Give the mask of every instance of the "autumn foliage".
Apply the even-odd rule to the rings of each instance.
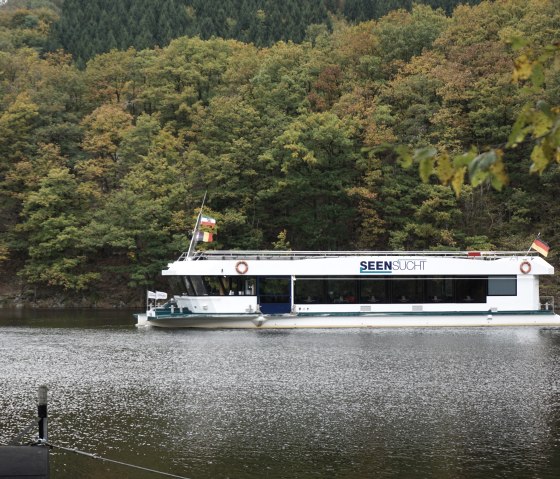
[[[282,244],[297,250],[527,249],[537,231],[553,246],[560,243],[555,221],[558,216],[558,106],[560,102],[560,74],[555,42],[560,36],[560,10],[554,0],[500,0],[460,6],[447,12],[421,4],[377,18],[348,20],[335,15],[306,29],[300,41],[274,40],[263,46],[233,39],[180,36],[157,46],[115,48],[79,61],[63,50],[52,50],[51,34],[60,10],[0,10],[0,263],[21,281],[24,296],[41,287],[96,299],[105,294],[108,283],[138,292],[155,281],[161,268],[186,248],[194,218],[204,192],[208,190],[208,213],[219,220],[214,248],[271,248]]]

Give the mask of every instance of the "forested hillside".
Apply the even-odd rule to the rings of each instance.
[[[422,4],[353,25],[341,19],[309,28],[302,43],[280,41],[267,47],[232,39],[179,37],[160,48],[115,50],[92,57],[82,69],[66,51],[48,52],[49,31],[58,16],[57,10],[16,8],[0,10],[0,256],[4,273],[3,284],[20,282],[20,296],[28,301],[56,291],[89,304],[109,302],[140,300],[142,288],[154,283],[162,266],[188,246],[188,235],[204,193],[208,189],[208,213],[219,220],[215,248],[273,248],[344,250],[358,249],[399,250],[486,248],[526,250],[537,232],[554,247],[560,243],[557,231],[559,176],[555,165],[541,176],[529,174],[531,144],[526,142],[504,153],[510,184],[500,192],[485,183],[475,188],[465,185],[460,197],[437,181],[420,182],[417,169],[403,169],[387,144],[436,145],[456,154],[475,145],[480,148],[504,146],[519,108],[532,97],[560,105],[559,63],[546,63],[544,88],[531,92],[512,82],[514,52],[508,40],[521,36],[534,46],[550,44],[560,37],[560,11],[557,0],[505,0],[457,7],[451,15]]]
[[[183,0],[64,0],[60,19],[54,26],[50,41],[50,49],[63,48],[72,54],[80,67],[94,55],[106,52],[114,48],[125,49],[131,46],[137,49],[167,46],[172,39],[183,36],[198,36],[203,39],[215,37],[238,40],[258,46],[269,46],[278,41],[303,42],[309,27],[322,24],[331,29],[330,13],[340,15],[352,22],[376,19],[398,8],[412,9],[412,0]],[[415,3],[424,3],[450,12],[459,3],[478,3],[478,0],[420,0]]]

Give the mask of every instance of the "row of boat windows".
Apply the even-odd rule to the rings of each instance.
[[[313,303],[318,304],[341,303],[417,303],[460,302],[486,303],[486,296],[517,296],[517,285],[516,276],[428,277],[381,276],[376,278],[352,277],[296,277],[294,283],[294,303],[298,304]],[[276,303],[291,302],[291,278],[287,277],[207,276],[191,276],[182,278],[181,290],[186,290],[185,294],[192,296],[258,295],[260,303]]]

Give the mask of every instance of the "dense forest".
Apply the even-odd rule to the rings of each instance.
[[[301,43],[305,38],[307,29],[314,25],[326,25],[330,31],[332,26],[329,14],[339,14],[351,22],[365,21],[379,18],[391,11],[399,8],[412,9],[412,0],[251,0],[65,0],[62,6],[60,18],[53,26],[49,44],[51,49],[62,48],[72,53],[77,64],[83,66],[93,55],[109,51],[114,48],[125,49],[132,47],[139,49],[167,46],[172,39],[184,36],[198,36],[203,39],[215,38],[234,39],[261,47],[270,46],[279,41],[290,41]],[[478,0],[420,0],[419,2],[451,12],[458,3],[478,3]]]
[[[386,145],[437,146],[455,155],[470,148],[503,148],[521,108],[528,100],[560,105],[560,65],[555,60],[545,63],[538,92],[511,81],[516,56],[511,41],[519,37],[536,49],[560,38],[560,10],[557,0],[498,0],[446,9],[417,4],[364,21],[362,12],[346,18],[340,13],[354,5],[391,4],[407,2],[325,2],[321,19],[311,12],[302,38],[258,41],[210,36],[180,36],[156,47],[126,47],[126,42],[81,64],[68,49],[52,49],[53,35],[61,35],[70,4],[80,11],[87,4],[130,4],[143,2],[26,1],[9,2],[0,9],[0,254],[3,290],[18,291],[18,301],[37,301],[55,293],[67,304],[126,304],[143,299],[142,289],[155,283],[161,267],[184,250],[204,192],[208,191],[208,213],[219,221],[215,242],[200,247],[257,249],[264,248],[320,249],[324,250],[527,249],[537,232],[554,247],[560,239],[554,220],[558,218],[559,176],[557,166],[548,167],[542,175],[530,174],[532,144],[528,140],[503,151],[509,184],[499,192],[486,182],[475,187],[467,183],[459,196],[434,177],[422,183],[417,168],[402,168],[398,154]],[[207,1],[149,2],[174,5],[179,14]],[[274,3],[302,8],[315,2],[254,2],[237,2],[265,7]],[[87,32],[89,26],[78,22],[73,28]]]

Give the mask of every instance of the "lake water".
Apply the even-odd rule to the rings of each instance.
[[[560,470],[560,329],[531,327],[518,328],[334,330],[224,331],[136,329],[129,312],[54,311],[44,312],[0,311],[0,443],[5,444],[30,422],[36,412],[36,390],[41,383],[49,386],[49,439],[52,443],[194,479],[229,478],[557,478]],[[111,478],[156,478],[160,476],[53,449],[51,456],[52,479]]]

